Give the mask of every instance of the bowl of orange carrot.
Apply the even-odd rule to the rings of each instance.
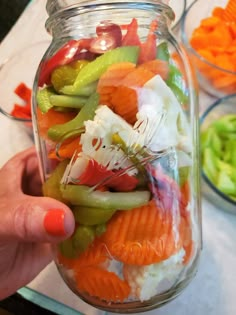
[[[203,0],[198,0],[193,2],[186,12],[181,24],[182,43],[186,46],[198,76],[199,84],[204,91],[218,98],[226,96],[235,93],[236,89],[236,0],[213,0],[209,1]]]

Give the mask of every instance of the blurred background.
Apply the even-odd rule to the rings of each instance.
[[[11,28],[22,12],[27,5],[30,1],[31,0],[0,0],[0,41],[4,38]]]

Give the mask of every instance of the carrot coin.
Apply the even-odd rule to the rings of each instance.
[[[129,296],[130,292],[130,287],[128,283],[124,280],[120,279],[114,272],[109,272],[103,269],[96,267],[89,266],[91,267],[86,267],[82,269],[77,273],[76,272],[75,278],[78,290],[82,293],[86,293],[91,296],[99,298],[102,300],[106,301],[121,302],[125,300]]]

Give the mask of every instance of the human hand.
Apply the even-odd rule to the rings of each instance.
[[[52,259],[51,243],[57,243],[69,237],[74,232],[74,218],[72,212],[67,206],[60,202],[51,198],[45,197],[41,197],[41,184],[36,153],[34,148],[30,148],[18,154],[8,161],[0,170],[0,276],[0,300],[10,295],[20,288],[34,279],[37,275]]]

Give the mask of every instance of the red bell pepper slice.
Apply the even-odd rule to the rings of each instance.
[[[78,59],[78,54],[83,50],[89,50],[91,41],[92,41],[92,38],[84,38],[86,39],[76,40],[70,40],[49,59],[44,61],[42,67],[39,77],[38,86],[42,86],[45,84],[50,84],[50,77],[52,72],[56,67],[60,66],[65,65],[73,61]]]
[[[116,191],[132,191],[137,186],[138,182],[137,178],[134,177],[127,174],[123,174],[119,176],[120,171],[107,170],[107,168],[98,163],[94,160],[90,159],[83,173],[79,176],[78,180],[80,185],[86,185],[91,187],[96,185],[96,190],[104,186],[110,188],[114,189]]]
[[[130,24],[127,25],[127,31],[122,40],[122,46],[140,46],[141,44],[141,42],[138,33],[138,24],[137,19],[133,18]]]
[[[139,64],[156,59],[157,49],[157,44],[156,42],[157,38],[155,33],[154,33],[157,28],[157,21],[153,20],[155,21],[152,21],[148,35],[146,41],[140,45],[140,52],[138,62]]]
[[[19,96],[22,100],[26,102],[30,102],[31,100],[32,90],[24,83],[22,82],[15,88],[14,93]]]

